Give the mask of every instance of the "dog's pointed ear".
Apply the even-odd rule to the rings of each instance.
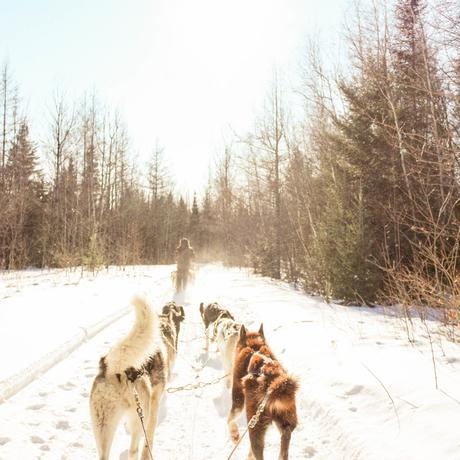
[[[180,312],[180,316],[181,320],[184,320],[185,318],[185,312],[183,306],[179,306]]]
[[[204,303],[202,302],[200,303],[200,307],[199,309],[201,314],[203,314],[204,307]]]
[[[261,323],[259,330],[259,332],[258,332],[261,337],[265,340],[264,330],[263,327],[263,323]]]
[[[239,333],[239,343],[243,345],[247,344],[246,343],[246,329],[244,325],[241,325],[241,327]]]

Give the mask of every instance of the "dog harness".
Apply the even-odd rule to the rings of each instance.
[[[256,369],[249,371],[248,372],[249,375],[257,377],[263,375],[264,375],[263,369],[266,364],[273,363],[273,359],[270,358],[263,354],[258,351],[254,351],[251,355],[250,361],[254,355],[255,356],[259,357],[263,360],[263,364],[259,367]]]

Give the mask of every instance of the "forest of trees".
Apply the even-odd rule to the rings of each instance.
[[[347,18],[349,25],[343,37],[349,55],[339,71],[322,58],[321,48],[310,46],[301,85],[288,91],[276,78],[265,105],[251,132],[236,135],[218,160],[204,195],[190,203],[175,195],[164,166],[165,151],[154,149],[148,169],[148,185],[141,186],[140,174],[130,155],[128,135],[118,115],[104,110],[95,96],[85,97],[73,106],[56,94],[46,142],[38,143],[31,138],[28,119],[21,114],[20,99],[8,65],[2,67],[0,87],[0,268],[94,266],[106,264],[170,263],[180,236],[190,236],[201,260],[219,259],[228,264],[250,266],[263,275],[295,281],[308,291],[332,298],[371,304],[375,300],[412,305],[434,305],[457,312],[460,298],[459,252],[460,236],[459,170],[460,150],[460,18],[457,2],[439,1],[428,10],[426,0],[397,0],[391,7],[385,2],[366,2]],[[302,102],[302,115],[291,107],[293,97]],[[45,157],[53,167],[45,174],[39,166]]]
[[[229,261],[240,260],[262,274],[298,282],[308,291],[332,298],[371,304],[375,301],[415,305],[434,305],[456,315],[460,304],[459,244],[460,240],[459,146],[460,108],[460,12],[457,2],[439,1],[434,5],[423,0],[397,0],[393,2],[364,2],[347,18],[349,25],[343,37],[349,55],[339,72],[322,58],[321,48],[310,46],[301,86],[294,91],[303,101],[303,117],[295,117],[285,101],[293,99],[275,79],[266,107],[252,131],[235,139],[234,148],[226,151],[220,162],[213,191],[221,230],[220,237]]]
[[[38,154],[38,145],[31,137],[27,118],[20,115],[19,96],[9,68],[5,63],[2,69],[0,90],[1,104],[1,143],[2,153],[0,169],[0,268],[15,269],[31,266],[40,267],[67,267],[79,265],[95,268],[104,264],[162,263],[171,262],[179,238],[190,231],[189,211],[183,199],[174,197],[165,172],[161,149],[154,149],[148,169],[148,185],[141,186],[138,173],[130,157],[128,136],[118,114],[105,111],[99,106],[95,96],[85,97],[73,106],[68,106],[63,97],[55,95],[49,120],[48,138],[40,143],[41,159]],[[39,163],[50,164],[49,173],[45,175]]]

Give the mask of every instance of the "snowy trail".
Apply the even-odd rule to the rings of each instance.
[[[133,318],[130,314],[82,346],[67,359],[53,368],[34,383],[0,407],[1,420],[9,420],[7,426],[2,426],[0,442],[0,459],[18,458],[65,459],[97,458],[89,420],[88,405],[88,396],[93,378],[96,374],[98,360],[118,338],[130,328]],[[201,389],[167,394],[163,399],[155,443],[155,452],[159,459],[225,459],[233,447],[228,438],[226,420],[230,406],[230,395],[224,382]],[[179,352],[170,386],[175,387],[200,381],[207,382],[223,375],[222,366],[212,349],[210,355],[206,356],[203,349],[204,341],[203,328],[198,309],[200,294],[198,288],[186,303],[186,318],[180,339]],[[303,446],[293,441],[292,459],[306,458],[316,452],[315,458],[322,459],[331,458],[329,449],[324,449],[321,441]],[[122,426],[115,439],[111,458],[126,459],[129,438]],[[274,458],[278,447],[278,435],[274,431],[268,438],[267,458]],[[235,455],[234,460],[246,458],[249,442],[245,439]],[[306,428],[303,421],[295,434],[297,439]],[[234,308],[246,320],[251,316]],[[27,452],[27,456],[17,457],[17,452]],[[324,456],[318,455],[321,448],[325,451]],[[205,297],[215,298],[212,292]],[[245,423],[241,418],[241,429]],[[324,445],[328,444],[330,440],[324,440]],[[197,374],[196,369],[202,368]],[[309,430],[312,436],[312,426]]]
[[[429,342],[422,337],[416,345],[408,344],[401,321],[376,310],[349,308],[325,304],[298,291],[283,283],[249,275],[247,271],[206,265],[199,271],[195,285],[185,297],[186,320],[181,330],[179,349],[170,388],[190,383],[210,381],[222,375],[223,371],[216,354],[205,355],[203,328],[198,311],[199,302],[218,301],[232,311],[237,319],[254,329],[263,321],[267,339],[280,360],[288,370],[300,378],[301,388],[298,397],[299,425],[292,437],[291,459],[342,460],[385,460],[434,459],[458,460],[460,451],[459,433],[451,428],[460,426],[460,384],[460,354],[458,345],[447,342],[435,333],[436,323],[432,325],[440,385],[445,393],[434,390]],[[0,459],[84,459],[97,458],[89,420],[88,397],[99,359],[117,339],[131,327],[133,316],[129,314],[94,337],[32,384],[0,406]],[[153,449],[157,459],[184,460],[226,459],[232,448],[227,432],[226,418],[230,405],[230,395],[223,382],[202,389],[165,394]],[[172,297],[172,290],[165,281],[156,285],[151,281],[164,277],[171,267],[160,270],[142,268],[142,277],[133,277],[128,284],[120,274],[94,281],[94,291],[108,288],[113,296],[126,289],[123,299],[134,292],[147,291],[157,308]],[[114,442],[111,459],[127,460],[128,436],[121,425]],[[266,459],[277,458],[279,438],[274,428],[267,437]],[[246,459],[249,442],[245,439],[232,459]],[[100,294],[91,299],[93,310],[104,294]],[[83,285],[81,295],[88,295],[88,285]],[[390,392],[395,404],[394,408],[386,392]],[[243,416],[239,426],[245,426]]]

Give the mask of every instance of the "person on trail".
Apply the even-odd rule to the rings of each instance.
[[[190,244],[189,240],[186,238],[182,238],[179,245],[176,249],[177,272],[176,277],[176,292],[180,292],[186,289],[190,274],[191,265],[195,255],[194,251]]]

